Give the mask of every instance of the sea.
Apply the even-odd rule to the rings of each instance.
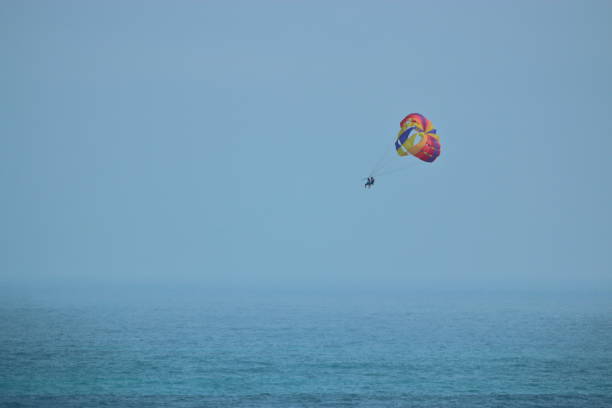
[[[0,300],[0,407],[463,407],[612,407],[612,298],[604,294],[574,293],[469,293],[319,294],[179,293],[113,296],[112,292],[77,297],[13,296]]]

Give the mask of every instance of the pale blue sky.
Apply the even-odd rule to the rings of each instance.
[[[185,285],[216,289],[272,289],[278,291],[333,289],[382,291],[424,288],[497,290],[512,289],[561,289],[612,290],[612,160],[612,2],[606,1],[64,1],[0,1],[0,137],[1,283],[12,286],[72,284]],[[361,183],[385,149],[392,151],[400,120],[411,111],[425,114],[438,127],[443,155],[432,165],[392,157],[405,171],[379,178],[375,187],[366,192]]]

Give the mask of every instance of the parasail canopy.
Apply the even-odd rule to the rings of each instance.
[[[413,155],[423,161],[428,162],[433,162],[440,154],[440,141],[436,130],[431,122],[421,114],[417,113],[411,113],[404,118],[400,123],[400,130],[397,136],[395,143],[396,152],[401,156]]]

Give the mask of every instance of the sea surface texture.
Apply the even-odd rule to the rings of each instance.
[[[45,302],[0,301],[0,407],[442,407],[612,407],[612,302],[608,298],[583,296],[435,294],[387,297],[281,296],[187,296],[108,301]]]

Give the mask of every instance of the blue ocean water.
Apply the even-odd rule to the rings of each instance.
[[[139,299],[92,299],[69,302],[4,301],[0,303],[0,407],[93,407],[104,406],[147,407],[565,407],[612,407],[612,302],[608,297],[529,295],[423,294],[399,296],[185,296]]]

